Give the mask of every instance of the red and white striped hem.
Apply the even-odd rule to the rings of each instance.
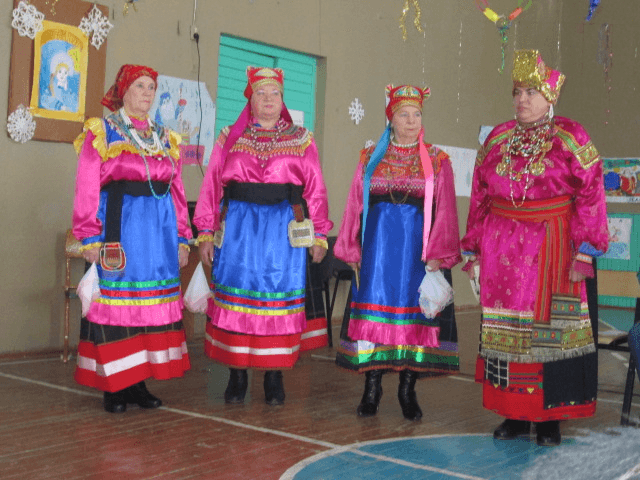
[[[160,334],[145,334],[106,344],[98,345],[85,341],[81,341],[78,347],[78,358],[74,378],[80,384],[104,391],[115,392],[135,384],[148,378],[163,379],[182,377],[185,371],[190,370],[190,360],[188,355],[184,331],[177,331]]]

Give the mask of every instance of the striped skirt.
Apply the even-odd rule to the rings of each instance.
[[[308,280],[307,248],[291,248],[287,235],[288,224],[294,218],[291,205],[287,199],[273,206],[231,199],[225,219],[225,235],[222,247],[215,249],[212,285],[215,297],[210,300],[207,313],[210,319],[206,327],[205,352],[211,359],[234,368],[285,369],[294,367],[301,351],[327,346],[326,319],[321,287]]]
[[[357,372],[379,369],[397,371],[406,369],[428,373],[448,373],[458,370],[459,362],[456,327],[452,304],[435,318],[426,318],[420,310],[418,289],[425,273],[425,266],[421,259],[422,235],[415,232],[422,232],[423,216],[421,208],[415,205],[380,202],[372,206],[369,213],[363,246],[359,288],[353,283],[344,321],[336,361],[339,366]]]

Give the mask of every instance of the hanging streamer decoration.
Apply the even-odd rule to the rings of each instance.
[[[489,20],[495,24],[501,37],[501,66],[499,69],[500,74],[504,71],[505,61],[505,51],[508,40],[507,32],[511,26],[512,22],[522,13],[530,8],[533,0],[518,0],[517,7],[507,16],[499,15],[493,10],[489,6],[488,0],[474,0],[480,10]]]
[[[422,34],[423,30],[421,24],[421,11],[420,6],[418,0],[409,0],[405,0],[404,6],[402,12],[402,14],[399,20],[399,27],[402,31],[403,42],[407,40],[407,30],[405,24],[405,20],[408,12],[410,8],[410,1],[415,9],[415,14],[413,22],[417,30]]]
[[[596,10],[600,3],[600,0],[590,0],[589,5],[589,11],[585,21],[587,21],[587,22],[591,20]]]
[[[139,0],[126,0],[123,6],[123,16],[125,16],[128,14],[130,5],[132,6],[135,12],[137,12],[137,8],[136,3]]]

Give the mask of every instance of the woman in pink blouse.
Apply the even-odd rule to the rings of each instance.
[[[248,384],[247,368],[265,370],[264,385],[266,404],[282,405],[285,396],[281,369],[292,369],[301,351],[326,345],[326,321],[323,317],[309,318],[305,313],[305,294],[308,250],[313,262],[321,262],[327,251],[326,235],[333,225],[328,216],[328,202],[316,145],[311,132],[294,124],[283,102],[284,72],[280,69],[248,67],[245,96],[249,101],[235,124],[222,130],[215,144],[196,207],[194,222],[199,231],[198,240],[202,262],[211,266],[213,258],[212,281],[215,297],[209,301],[205,346],[206,355],[230,368],[230,377],[224,396],[226,403],[243,403]]]
[[[92,118],[86,121],[83,132],[73,143],[79,155],[73,216],[73,234],[83,242],[82,251],[86,261],[96,263],[99,277],[100,297],[92,303],[86,317],[82,319],[75,379],[81,384],[104,390],[104,410],[116,413],[125,412],[127,404],[135,403],[144,408],[157,408],[162,402],[149,393],[143,381],[147,378],[165,379],[182,376],[190,367],[182,318],[182,304],[179,269],[187,264],[191,231],[188,224],[187,205],[182,181],[179,151],[180,135],[153,124],[148,114],[155,96],[157,72],[149,67],[123,64],[114,83],[101,102],[113,112],[104,119]]]
[[[597,357],[586,297],[585,278],[593,277],[592,258],[608,250],[608,235],[602,167],[599,154],[582,126],[566,117],[554,117],[553,108],[558,98],[565,75],[546,66],[536,50],[516,51],[513,73],[513,102],[517,119],[498,125],[490,133],[478,155],[474,174],[466,234],[461,242],[469,260],[463,269],[472,273],[479,265],[480,301],[482,308],[481,345],[475,379],[483,385],[483,406],[507,419],[493,432],[496,439],[509,439],[530,433],[531,422],[536,422],[537,444],[556,445],[561,442],[559,420],[592,416],[595,412],[597,387]]]
[[[431,271],[443,270],[451,282],[449,269],[461,261],[457,214],[452,166],[448,156],[443,151],[423,141],[422,104],[431,91],[408,85],[396,87],[389,85],[386,91],[389,101],[386,111],[390,123],[376,146],[363,150],[353,179],[334,254],[354,268],[356,280],[352,285],[350,308],[345,314],[349,329],[343,329],[337,356],[337,365],[365,375],[365,391],[357,410],[358,415],[364,417],[376,415],[382,394],[381,378],[385,371],[399,371],[398,396],[404,417],[410,420],[419,420],[422,415],[414,388],[418,376],[457,371],[459,366],[456,328],[452,305],[435,318],[425,318],[419,306],[419,287],[427,269]]]

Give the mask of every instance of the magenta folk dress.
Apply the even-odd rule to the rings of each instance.
[[[82,319],[75,380],[82,384],[111,392],[119,391],[148,378],[166,379],[181,376],[190,366],[182,320],[183,303],[181,293],[178,256],[179,245],[186,245],[192,234],[189,226],[185,193],[181,178],[181,166],[178,147],[181,138],[173,132],[159,127],[159,138],[165,150],[157,155],[143,157],[140,149],[127,134],[121,116],[116,112],[103,119],[93,118],[86,121],[83,132],[74,143],[79,154],[73,215],[73,234],[87,247],[101,246],[106,242],[117,241],[122,245],[127,265],[120,271],[106,271],[98,264],[100,297],[92,303],[86,317]],[[147,126],[147,121],[132,118],[133,125],[143,131]]]
[[[425,274],[425,264],[422,254],[425,244],[426,260],[443,259],[441,267],[446,271],[461,261],[453,172],[448,155],[432,145],[425,143],[434,170],[433,205],[424,205],[425,178],[418,145],[403,147],[390,142],[383,158],[375,168],[370,180],[369,203],[364,239],[361,241],[361,217],[363,213],[363,183],[365,168],[375,148],[363,149],[352,183],[334,252],[336,257],[348,263],[361,262],[360,285],[352,284],[351,301],[345,313],[348,328],[343,328],[336,360],[339,366],[357,372],[379,369],[401,370],[408,369],[420,372],[451,372],[459,369],[457,334],[452,305],[435,318],[425,318],[420,309],[418,288]],[[427,238],[423,228],[424,208],[432,209],[432,226]]]
[[[194,222],[199,232],[199,239],[212,239],[212,234],[224,227],[224,239],[221,246],[215,248],[212,281],[215,298],[210,300],[207,313],[210,318],[206,328],[205,353],[211,358],[233,368],[283,369],[293,367],[301,351],[324,346],[327,342],[326,321],[322,299],[316,297],[318,309],[310,310],[307,282],[307,247],[291,247],[288,235],[288,226],[300,208],[313,224],[317,243],[326,245],[326,236],[333,224],[328,218],[328,202],[316,145],[311,132],[281,119],[274,130],[263,129],[255,124],[245,130],[229,151],[226,159],[222,159],[223,147],[229,133],[229,126],[223,129],[214,147],[195,211]]]
[[[592,274],[591,259],[607,250],[608,234],[602,167],[599,155],[583,126],[569,119],[558,116],[549,123],[523,129],[525,138],[535,139],[547,127],[546,151],[525,170],[528,159],[520,155],[505,155],[516,128],[516,120],[499,125],[491,132],[478,156],[474,174],[467,231],[462,241],[463,252],[477,255],[480,261],[480,283],[482,312],[481,345],[475,380],[483,383],[483,403],[485,407],[507,418],[540,422],[590,416],[596,411],[597,361],[584,282],[569,282],[569,270],[574,262],[575,270]]]

